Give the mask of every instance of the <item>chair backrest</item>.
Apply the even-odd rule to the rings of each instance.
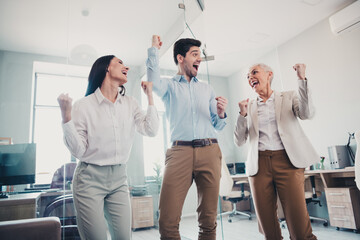
[[[60,219],[61,227],[61,233],[62,239],[75,240],[80,240],[79,232],[77,228],[76,213],[73,202],[73,194],[68,194],[66,195],[62,195],[56,198],[51,202],[47,205],[44,211],[43,217],[55,216]]]
[[[69,187],[67,187],[67,183],[70,182],[72,182],[74,172],[77,164],[73,162],[68,162],[70,163],[66,163],[56,170],[56,171],[53,176],[51,184],[51,188],[69,189]]]
[[[75,209],[73,203],[73,196],[72,194],[68,194],[66,195],[62,195],[56,198],[46,206],[43,216],[46,217],[52,216],[56,216],[60,218],[68,216],[72,217],[77,215],[76,214]]]

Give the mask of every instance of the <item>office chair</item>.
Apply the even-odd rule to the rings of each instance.
[[[319,204],[320,208],[322,206],[319,197],[321,196],[321,192],[317,191],[316,192],[315,183],[315,176],[309,176],[311,184],[312,192],[305,192],[305,198],[307,206],[309,203]],[[311,216],[309,216],[312,223],[315,220],[323,222],[324,227],[325,226],[328,226],[328,221],[327,219]]]
[[[236,185],[240,185],[240,191],[231,191],[229,195],[221,197],[226,201],[230,201],[232,204],[232,211],[225,212],[220,214],[221,215],[229,215],[228,218],[228,222],[232,222],[232,218],[236,215],[241,215],[246,216],[250,220],[252,219],[251,212],[245,212],[236,210],[236,204],[241,201],[249,200],[251,199],[251,195],[249,191],[246,191],[244,187],[246,182],[247,183],[249,182],[247,181],[238,181],[234,184]]]
[[[278,218],[281,228],[285,229],[286,227],[286,221],[283,209],[280,201],[279,196],[277,196],[277,212]]]
[[[61,224],[61,234],[65,239],[74,240],[80,239],[77,227],[76,218],[76,211],[74,207],[72,194],[65,194],[55,198],[48,203],[44,211],[43,217],[54,216],[59,217]],[[66,163],[56,170],[53,176],[51,184],[51,188],[57,188],[63,190],[70,190],[70,184],[72,181],[74,172],[77,165],[74,161]]]
[[[320,208],[322,206],[319,197],[321,196],[321,192],[316,191],[315,184],[315,176],[309,176],[310,179],[312,192],[305,191],[305,198],[307,206],[309,203],[319,204]],[[278,196],[277,202],[278,210],[278,217],[280,224],[281,228],[286,228],[286,221],[281,204],[281,203]],[[327,219],[311,216],[309,214],[310,221],[312,222],[315,220],[323,222],[324,227],[325,226],[328,226],[328,221]]]
[[[46,206],[43,216],[44,217],[56,216],[60,219],[61,227],[61,233],[62,239],[73,240],[80,240],[80,236],[77,228],[76,217],[76,212],[73,203],[73,197],[71,193],[66,195],[62,195],[56,198]]]
[[[56,170],[53,176],[50,188],[69,189],[70,189],[70,186],[67,185],[72,182],[74,172],[77,165],[75,162],[69,162],[67,163],[66,163]]]

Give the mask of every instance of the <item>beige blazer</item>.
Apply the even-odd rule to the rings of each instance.
[[[294,91],[278,92],[274,92],[275,102],[275,111],[278,131],[283,144],[292,164],[298,168],[305,168],[320,161],[320,157],[315,150],[299,124],[298,118],[303,119],[310,119],[314,114],[314,109],[311,102],[310,92],[305,82],[305,88],[299,88],[298,94]],[[244,117],[240,115],[238,117],[234,134],[235,136],[235,143],[239,146],[244,145],[249,136],[250,145],[246,165],[246,173],[249,177],[258,173],[258,155],[259,133],[258,123],[257,102],[256,100],[251,100],[248,106],[248,115]]]

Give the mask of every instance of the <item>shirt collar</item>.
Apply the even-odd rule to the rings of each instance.
[[[185,75],[177,75],[179,74],[175,75],[174,80],[178,81],[176,82],[181,82],[182,80],[187,82],[187,81],[184,76]],[[191,80],[195,81],[193,82],[198,82],[198,79],[195,77],[194,76]]]
[[[100,89],[101,88],[97,88],[95,92],[94,93],[95,96],[99,104],[100,104],[104,101],[107,100],[103,95]],[[121,96],[118,92],[116,101],[117,101],[121,102]],[[108,101],[110,102],[109,99]]]
[[[257,99],[257,103],[259,104],[262,103],[260,104],[264,103],[262,97],[261,99],[258,95]],[[267,101],[274,101],[274,90],[270,97]]]

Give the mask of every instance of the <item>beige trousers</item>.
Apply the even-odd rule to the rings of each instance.
[[[198,199],[198,208],[197,208],[199,228],[199,239],[216,240],[216,225],[217,209],[220,177],[221,173],[221,160],[222,156],[218,144],[212,144],[208,146],[194,148],[191,146],[174,146],[167,151],[166,155],[164,176],[161,190],[159,208],[160,212],[159,225],[159,229],[162,240],[180,240],[179,227],[183,204],[188,191],[194,179],[197,187]]]
[[[77,223],[79,232],[82,240],[102,240],[107,239],[107,230],[108,228],[113,240],[131,240],[131,222],[130,199],[127,181],[126,164],[119,165],[101,166],[79,162],[74,174],[73,185],[73,190],[74,202],[77,213]]]

